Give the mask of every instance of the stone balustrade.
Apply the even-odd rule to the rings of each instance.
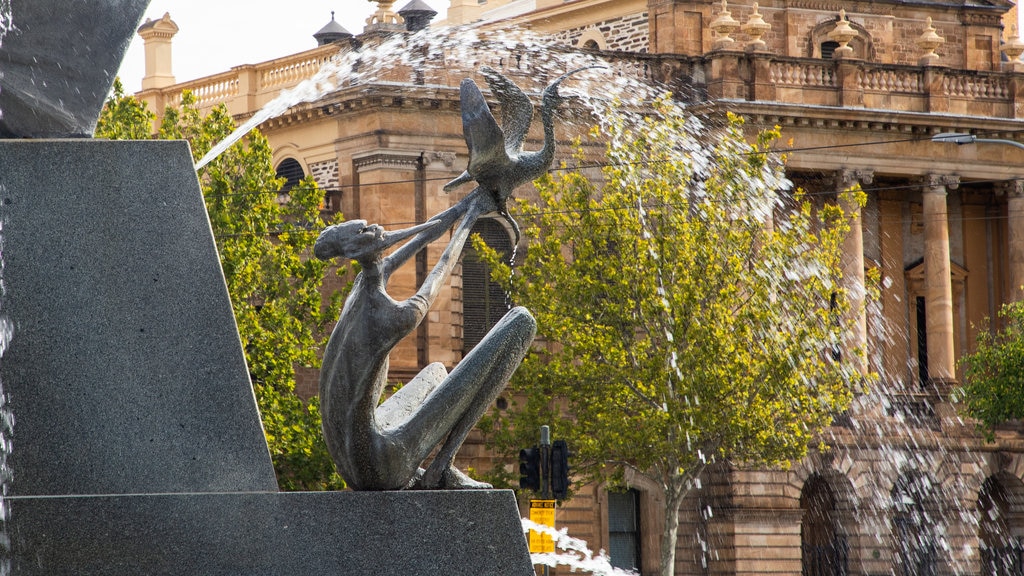
[[[250,114],[263,105],[272,100],[283,90],[291,88],[314,76],[339,50],[338,45],[327,45],[293,55],[253,65],[234,66],[230,71],[158,89],[145,90],[139,93],[140,98],[147,102],[151,109],[160,113],[167,106],[176,106],[180,104],[182,93],[186,90],[191,91],[197,98],[200,110],[207,111],[217,104],[224,103],[232,114]]]
[[[691,100],[724,99],[890,110],[900,112],[927,112],[975,115],[997,118],[1024,118],[1024,73],[1012,71],[976,71],[933,66],[889,65],[853,59],[789,58],[768,53],[717,50],[700,57],[669,55],[606,52],[613,74],[657,81],[673,88],[680,97]],[[203,110],[223,101],[233,115],[250,114],[285,90],[311,77],[339,50],[338,45],[330,45],[260,64],[235,67],[228,72],[139,94],[154,110],[161,111],[165,105],[178,105],[182,90],[192,90]],[[486,62],[446,62],[445,66],[416,71],[403,66],[379,76],[380,81],[456,87],[461,80],[485,63],[512,77],[533,80],[541,86],[549,78],[532,78],[527,54],[522,57],[506,56]]]

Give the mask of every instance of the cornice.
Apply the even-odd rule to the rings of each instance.
[[[403,153],[391,151],[385,152],[375,152],[352,158],[353,165],[356,170],[361,172],[370,169],[389,169],[404,170],[415,169],[419,166],[420,158],[420,153]]]
[[[1024,131],[1024,119],[1017,119],[921,112],[908,112],[880,109],[806,105],[786,103],[734,100],[722,99],[705,104],[708,109],[727,110],[744,116],[750,121],[759,125],[774,125],[827,130],[841,129],[894,134],[930,136],[939,132],[970,129],[986,132],[986,137],[999,138],[1014,138]]]
[[[426,112],[446,111],[460,114],[460,103],[458,89],[445,86],[378,86],[370,85],[335,93],[315,102],[298,105],[278,117],[268,120],[260,126],[264,129],[274,129],[345,114],[356,114],[372,111],[403,109]],[[251,117],[252,113],[236,115],[234,119],[239,123]]]

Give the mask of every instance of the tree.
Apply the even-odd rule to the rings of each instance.
[[[576,169],[537,180],[540,206],[518,202],[514,209],[527,224],[528,251],[513,275],[505,259],[479,241],[475,244],[493,268],[493,279],[507,285],[515,302],[534,312],[543,344],[525,360],[510,387],[516,402],[506,413],[492,413],[480,423],[489,444],[505,455],[532,444],[539,424],[552,423],[552,435],[569,440],[577,480],[622,482],[627,468],[652,480],[664,491],[665,525],[661,540],[661,574],[674,573],[679,508],[696,476],[712,461],[749,466],[780,466],[803,456],[836,412],[847,409],[858,379],[852,362],[834,353],[842,348],[850,304],[841,282],[841,245],[850,223],[837,203],[814,203],[800,191],[787,195],[782,163],[767,151],[778,130],[760,132],[752,145],[744,139],[741,119],[730,116],[724,128],[702,133],[665,99],[635,123],[623,111],[611,111],[589,137],[607,146],[600,182],[594,183]],[[846,201],[864,203],[863,193],[853,190]],[[577,142],[577,163],[585,164],[583,147]]]
[[[343,487],[322,440],[317,397],[306,405],[295,393],[296,366],[319,367],[318,355],[340,308],[340,294],[324,306],[320,289],[328,265],[308,255],[318,233],[327,224],[319,213],[324,194],[310,177],[284,193],[272,165],[272,152],[266,138],[256,130],[201,170],[198,174],[270,450],[282,490],[312,490]],[[236,128],[223,104],[202,117],[195,97],[186,90],[178,107],[167,108],[157,137],[164,139],[185,139],[199,158]],[[119,80],[102,112],[95,135],[107,138],[150,138],[154,116],[141,101],[125,95]]]
[[[964,413],[980,421],[979,425],[989,441],[994,440],[994,430],[996,426],[1010,420],[1024,418],[1024,302],[1005,303],[1000,309],[999,316],[1006,325],[996,332],[987,325],[982,327],[976,338],[977,350],[960,358],[960,363],[964,370],[964,384],[954,393],[954,399],[962,403]]]

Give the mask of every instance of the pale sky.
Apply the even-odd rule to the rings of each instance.
[[[376,9],[376,4],[367,0],[295,0],[288,2],[261,0],[153,0],[143,19],[160,19],[166,11],[181,29],[173,39],[172,67],[177,81],[183,82],[229,70],[233,66],[258,63],[316,47],[316,42],[312,36],[331,20],[331,11],[336,11],[335,18],[347,31],[355,34],[362,33],[366,18]],[[136,35],[126,55],[119,73],[127,94],[140,90],[145,68],[142,40]],[[423,0],[439,13],[434,20],[439,21],[445,17],[448,0]],[[396,0],[393,9],[402,9],[410,0]]]

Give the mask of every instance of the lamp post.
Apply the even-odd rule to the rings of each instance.
[[[1004,144],[1013,146],[1024,149],[1024,143],[1006,139],[999,139],[979,138],[973,134],[952,132],[943,132],[933,136],[931,140],[937,143],[950,143],[959,145],[979,143],[987,143]]]

